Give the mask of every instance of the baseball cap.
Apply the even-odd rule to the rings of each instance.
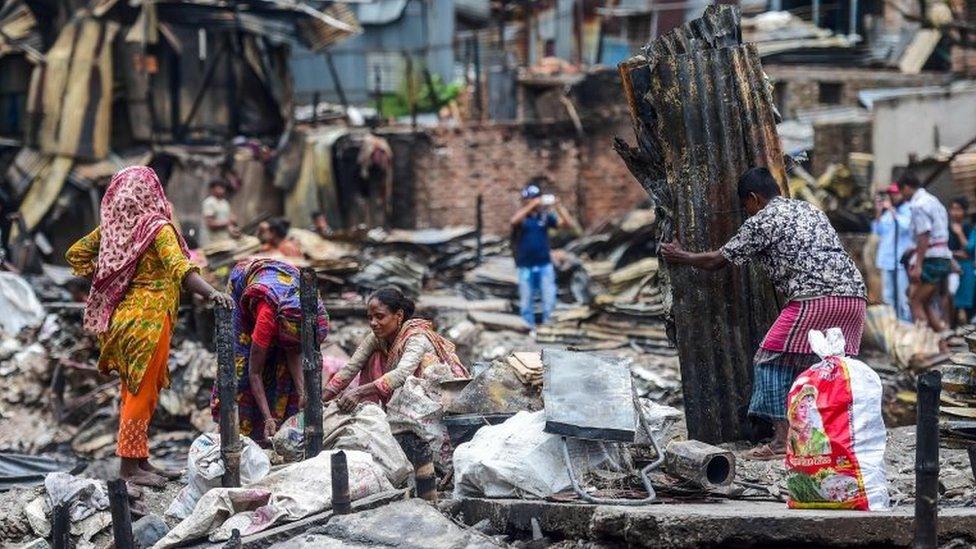
[[[898,184],[893,182],[886,189],[887,194],[899,193],[900,191]]]
[[[540,189],[537,185],[531,184],[528,185],[522,190],[521,195],[523,199],[531,199],[539,197],[542,194]]]

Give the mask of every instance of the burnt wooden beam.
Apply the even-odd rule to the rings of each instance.
[[[123,478],[107,481],[107,489],[112,520],[112,526],[114,545],[115,549],[135,549],[135,544],[133,534],[126,482]]]
[[[216,326],[216,346],[218,366],[218,391],[221,456],[224,462],[225,470],[222,479],[222,487],[240,487],[240,460],[242,449],[239,432],[239,423],[237,397],[238,382],[233,349],[234,333],[231,309],[221,306],[215,308]]]
[[[322,369],[318,337],[318,293],[316,273],[313,268],[305,267],[300,272],[300,302],[302,318],[301,331],[304,382],[306,395],[305,410],[305,430],[304,435],[305,459],[313,458],[321,452],[323,447]]]
[[[934,369],[919,376],[917,382],[917,396],[916,454],[915,467],[916,476],[915,489],[914,548],[925,549],[937,547],[938,504],[939,496],[939,431],[938,420],[942,373]]]

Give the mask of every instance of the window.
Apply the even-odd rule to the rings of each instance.
[[[838,82],[819,82],[819,97],[818,101],[820,104],[831,105],[837,105],[841,103],[843,85]]]

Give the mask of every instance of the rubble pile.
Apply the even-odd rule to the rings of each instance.
[[[98,459],[113,455],[116,443],[118,378],[101,374],[97,368],[97,347],[94,338],[84,333],[81,324],[81,309],[75,308],[48,314],[40,328],[24,330],[17,338],[0,334],[0,374],[6,379],[0,394],[0,451],[34,454],[69,451],[80,458]],[[158,432],[149,440],[155,456],[180,461],[197,430],[209,429],[212,425],[207,408],[213,379],[214,356],[200,344],[177,333],[174,338],[169,361],[171,388],[161,393],[160,404],[155,422]]]

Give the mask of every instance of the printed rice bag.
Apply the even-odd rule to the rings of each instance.
[[[883,510],[890,506],[883,460],[887,433],[882,418],[882,386],[879,376],[864,363],[844,356],[845,341],[840,328],[830,328],[826,334],[816,331],[809,332],[810,348],[823,359],[799,375],[792,386],[787,399],[787,416],[789,423],[786,464],[788,472],[788,506],[792,508]]]

